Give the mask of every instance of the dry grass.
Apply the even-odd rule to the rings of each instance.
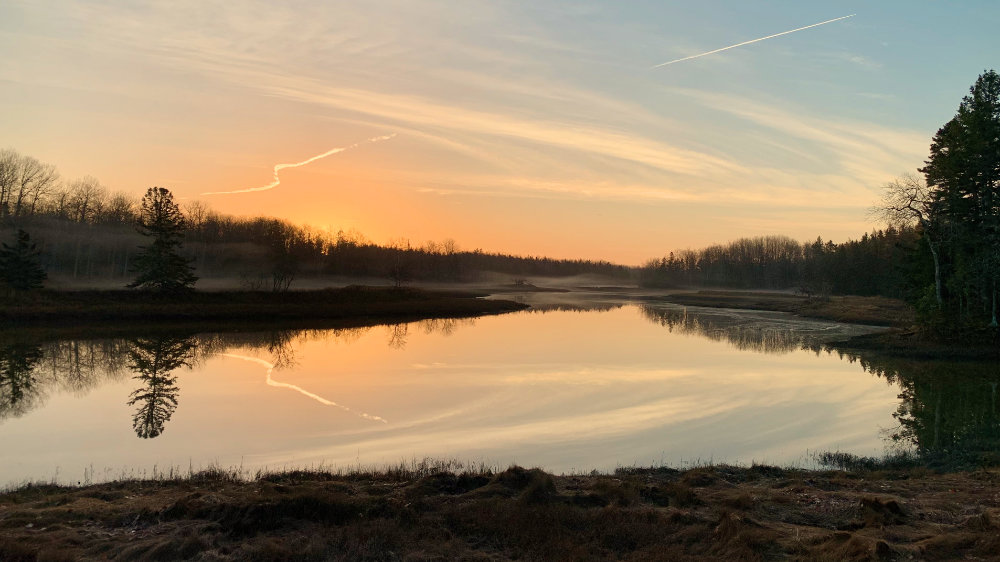
[[[911,326],[915,320],[913,308],[901,300],[882,297],[836,296],[825,298],[811,298],[787,293],[740,291],[700,291],[696,293],[678,293],[666,297],[667,301],[685,305],[724,308],[735,308],[789,312],[802,316],[848,323],[883,326],[902,327]]]
[[[1000,546],[1000,473],[994,470],[946,474],[919,472],[872,473],[814,472],[766,467],[701,467],[681,472],[669,469],[622,469],[613,474],[556,476],[537,469],[468,467],[453,463],[424,462],[378,471],[323,472],[303,471],[253,475],[218,469],[171,480],[118,482],[77,488],[27,486],[0,494],[0,560],[67,560],[84,558],[241,560],[536,559],[708,560],[713,559],[769,560],[980,559],[994,557]]]
[[[12,297],[0,297],[0,323],[21,326],[59,324],[71,320],[74,325],[114,322],[175,323],[248,322],[267,318],[269,322],[323,320],[398,319],[469,316],[499,313],[523,309],[524,305],[509,301],[481,299],[482,294],[459,291],[435,291],[405,288],[351,286],[343,288],[278,293],[245,291],[195,292],[177,294],[162,294],[139,291],[43,291]]]

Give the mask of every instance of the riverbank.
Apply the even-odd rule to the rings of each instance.
[[[485,299],[486,293],[456,290],[451,291],[405,288],[351,286],[337,289],[277,292],[228,291],[163,294],[140,291],[42,291],[0,300],[0,323],[16,327],[67,324],[79,325],[117,323],[139,323],[181,325],[216,323],[264,322],[277,324],[291,322],[362,320],[405,320],[434,317],[438,318],[475,316],[520,310],[527,306],[512,301]]]
[[[856,324],[902,328],[911,327],[915,321],[913,308],[901,300],[882,297],[834,296],[819,298],[779,292],[729,291],[706,290],[695,292],[675,293],[664,296],[662,300],[680,305],[720,308],[733,308],[787,312],[804,317]]]
[[[847,351],[871,352],[885,355],[918,359],[976,361],[1000,359],[1000,349],[997,330],[981,329],[956,330],[949,333],[932,333],[915,327],[915,314],[913,308],[901,300],[882,297],[836,296],[825,298],[812,298],[788,293],[737,291],[700,291],[696,292],[670,294],[656,299],[682,305],[715,308],[728,308],[788,312],[802,317],[891,328],[885,331],[852,337],[848,340],[830,343],[831,347]]]
[[[374,472],[293,472],[260,475],[246,482],[234,473],[215,469],[185,478],[119,482],[79,487],[33,485],[0,494],[0,560],[64,560],[85,558],[242,560],[303,559],[805,559],[855,560],[991,558],[1000,550],[1000,473],[996,469],[940,474],[920,469],[874,472],[810,471],[759,466],[740,468],[721,466],[688,469],[621,469],[610,475],[553,475],[537,470],[457,470],[455,464],[423,463]]]

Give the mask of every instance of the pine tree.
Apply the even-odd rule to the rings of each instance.
[[[939,224],[949,232],[950,283],[955,294],[963,298],[965,310],[974,311],[975,296],[990,303],[993,327],[997,325],[998,297],[1000,290],[1000,75],[991,70],[980,75],[960,105],[957,114],[936,133],[930,148],[930,157],[922,170],[931,194],[931,208]]]
[[[184,218],[170,191],[164,188],[154,187],[148,189],[142,200],[140,215],[140,233],[153,239],[150,245],[141,247],[141,252],[133,263],[132,271],[138,275],[127,287],[150,289],[165,292],[189,291],[198,278],[193,274],[192,261],[180,255],[184,231]]]
[[[15,291],[23,291],[40,288],[47,276],[40,263],[40,252],[24,230],[18,229],[16,235],[16,240],[13,246],[3,243],[0,252],[0,281]]]

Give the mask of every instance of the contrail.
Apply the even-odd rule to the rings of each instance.
[[[382,423],[389,423],[384,418],[361,412],[357,412],[348,407],[341,405],[305,390],[295,385],[274,381],[271,377],[274,367],[274,365],[262,359],[241,355],[225,353],[221,356],[239,359],[256,363],[267,368],[266,375],[266,384],[270,386],[288,388],[296,391],[325,405],[332,406],[353,414],[365,419],[373,421],[378,421]]]
[[[398,134],[392,133],[393,134],[377,137],[373,137],[346,147],[335,148],[297,163],[290,163],[278,164],[274,166],[273,172],[274,182],[264,186],[231,191],[209,192],[202,193],[201,195],[216,195],[246,193],[270,190],[280,185],[279,172],[284,169],[300,167],[335,154],[349,150],[365,144],[373,143],[388,140],[394,138]]]
[[[743,42],[703,53],[677,59],[652,66],[650,70],[684,61],[693,59],[717,53],[738,47],[766,40],[815,27],[816,27],[853,17],[857,14],[850,15],[841,17],[783,32]]]

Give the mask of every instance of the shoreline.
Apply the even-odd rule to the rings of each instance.
[[[528,307],[512,301],[480,298],[489,295],[484,292],[454,290],[450,291],[406,288],[350,286],[346,288],[280,292],[223,291],[162,294],[137,291],[43,291],[18,298],[0,301],[0,321],[12,328],[63,328],[68,321],[75,327],[103,325],[109,322],[145,324],[161,329],[180,326],[208,329],[213,325],[290,325],[371,323],[430,318],[467,317],[510,312]]]
[[[846,323],[883,327],[888,329],[876,333],[854,336],[846,340],[828,343],[828,347],[843,351],[866,352],[889,356],[928,360],[993,361],[1000,359],[1000,347],[989,341],[997,336],[984,330],[954,335],[947,339],[936,338],[914,327],[915,315],[912,307],[899,300],[880,297],[836,296],[820,299],[784,293],[707,290],[691,293],[675,293],[651,299],[682,305],[693,306],[786,312],[802,317]]]
[[[804,317],[845,323],[898,328],[907,328],[915,322],[915,315],[911,307],[902,301],[883,297],[833,296],[826,298],[813,298],[789,293],[750,291],[718,290],[704,290],[696,292],[672,293],[655,299],[681,305],[786,312]]]
[[[466,470],[460,463],[426,461],[376,471],[263,473],[244,480],[237,471],[215,469],[164,480],[128,480],[76,487],[34,484],[0,493],[0,559],[15,560],[87,558],[170,559],[197,557],[218,560],[304,558],[383,559],[607,559],[611,558],[696,559],[824,558],[850,560],[992,557],[1000,548],[1000,496],[985,493],[1000,481],[998,470],[938,474],[922,469],[855,472],[767,467],[624,468],[608,474],[553,475],[538,469],[474,467]]]

